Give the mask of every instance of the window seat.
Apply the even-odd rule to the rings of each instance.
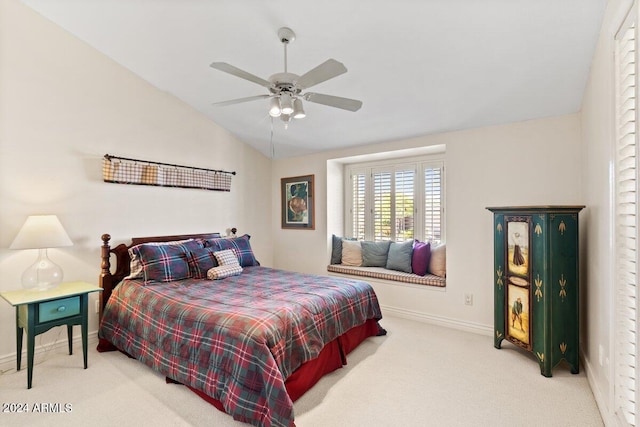
[[[426,274],[424,277],[416,274],[392,270],[380,267],[366,267],[346,266],[339,264],[332,264],[327,266],[327,271],[335,273],[380,279],[422,285],[446,288],[446,278],[441,277],[431,274]]]

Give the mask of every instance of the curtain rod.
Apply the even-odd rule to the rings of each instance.
[[[221,173],[227,174],[236,175],[236,171],[228,172],[230,171],[219,170],[204,168],[181,165],[153,161],[137,159],[127,158],[123,157],[113,156],[109,154],[105,154],[104,158],[108,160],[115,159],[129,161],[145,163],[150,164],[167,166],[199,170]]]

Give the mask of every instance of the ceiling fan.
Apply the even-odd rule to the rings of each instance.
[[[305,92],[306,89],[347,72],[346,67],[341,63],[333,59],[329,59],[301,76],[287,72],[287,45],[295,40],[295,33],[289,28],[283,27],[278,30],[278,36],[284,47],[284,72],[274,74],[266,80],[224,62],[213,62],[210,66],[215,69],[228,73],[260,85],[268,89],[270,93],[220,102],[212,104],[222,106],[269,98],[270,102],[269,115],[273,117],[280,117],[287,124],[292,118],[299,119],[306,116],[303,106],[302,100],[355,112],[361,108],[362,102],[358,100],[311,92]]]

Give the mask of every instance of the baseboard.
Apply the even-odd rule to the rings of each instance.
[[[584,357],[584,351],[581,351],[581,362],[587,379],[605,426],[618,426],[615,416],[609,411],[608,398],[608,392],[600,389],[598,385],[593,379],[597,377],[589,359]]]
[[[55,349],[63,348],[68,349],[68,343],[66,333],[66,329],[65,327],[60,338],[50,343],[35,346],[34,353],[34,359],[40,355]],[[17,357],[17,353],[11,353],[1,356],[0,357],[0,374],[4,372],[16,369]],[[74,333],[73,344],[74,354],[79,348],[82,352],[82,338],[81,333]],[[97,344],[97,331],[88,332],[88,342],[89,346]],[[22,369],[27,369],[27,361],[26,342],[23,343],[22,362]]]
[[[493,337],[493,327],[490,325],[485,325],[473,322],[469,322],[456,319],[432,315],[421,312],[414,311],[396,307],[381,305],[381,309],[383,314],[389,314],[394,316],[423,322],[451,328]]]

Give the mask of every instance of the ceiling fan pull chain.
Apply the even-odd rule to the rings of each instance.
[[[271,159],[273,160],[275,157],[275,151],[273,139],[273,117],[270,117],[270,143]]]
[[[283,42],[284,48],[284,72],[286,73],[288,72],[287,67],[287,50],[288,42]]]

